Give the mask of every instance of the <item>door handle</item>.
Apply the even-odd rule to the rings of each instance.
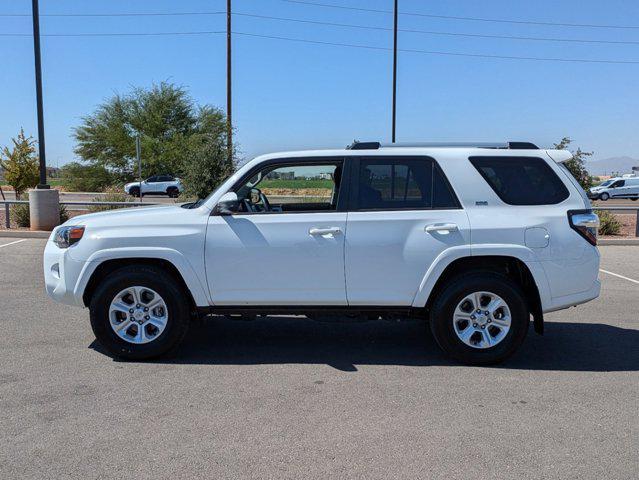
[[[455,224],[451,223],[446,223],[448,224],[434,224],[426,226],[424,230],[428,233],[435,232],[449,232],[456,231],[460,228]]]
[[[314,227],[309,230],[309,234],[315,236],[327,235],[332,234],[336,234],[341,233],[341,229],[339,227],[335,227],[321,228]]]

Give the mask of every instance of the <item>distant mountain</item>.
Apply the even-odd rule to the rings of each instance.
[[[609,175],[613,172],[626,173],[631,173],[632,167],[636,166],[639,167],[639,159],[634,158],[627,156],[622,156],[618,157],[614,157],[603,159],[586,161],[586,167],[591,175]]]

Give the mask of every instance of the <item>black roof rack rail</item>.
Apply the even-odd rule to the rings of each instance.
[[[539,149],[536,145],[530,142],[450,142],[435,142],[399,143],[383,144],[380,142],[363,142],[355,141],[350,145],[345,148],[352,150],[376,150],[382,148],[420,147],[423,148],[477,148],[500,149],[511,149],[515,150],[530,149],[536,150]]]

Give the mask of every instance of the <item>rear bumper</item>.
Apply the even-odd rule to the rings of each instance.
[[[574,294],[558,297],[551,298],[549,303],[544,306],[544,313],[552,312],[585,303],[595,299],[599,296],[601,288],[601,283],[597,278],[591,288],[585,291]]]

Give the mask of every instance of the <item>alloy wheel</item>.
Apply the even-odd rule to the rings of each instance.
[[[160,336],[166,327],[168,319],[168,310],[164,299],[156,292],[149,288],[141,286],[133,286],[119,292],[112,301],[109,308],[109,323],[114,332],[122,339],[133,344],[143,344],[151,342]]]
[[[494,347],[506,337],[511,327],[511,312],[506,302],[499,296],[490,292],[481,291],[469,294],[458,303],[453,315],[453,328],[458,338],[464,343],[472,348],[483,349]]]

